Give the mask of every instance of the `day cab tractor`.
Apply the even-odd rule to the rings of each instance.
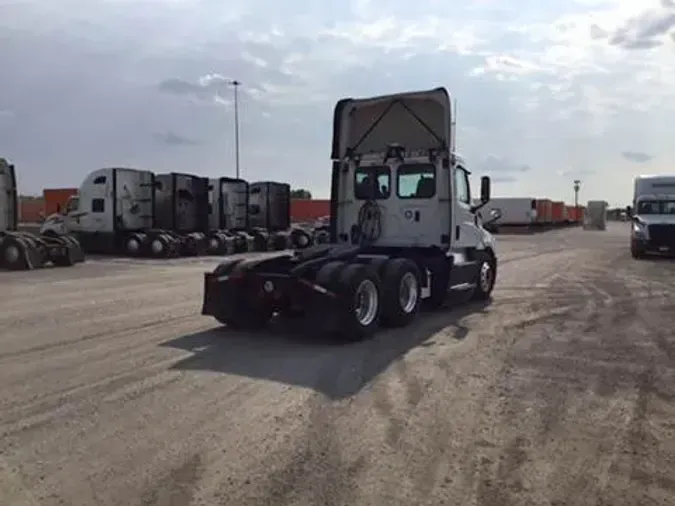
[[[415,320],[423,300],[429,306],[442,307],[450,290],[471,291],[467,295],[478,300],[489,299],[496,279],[497,260],[493,238],[482,226],[477,213],[490,199],[490,179],[482,177],[479,204],[472,205],[467,163],[454,152],[454,115],[449,93],[443,88],[368,98],[340,100],[335,107],[333,132],[330,234],[332,243],[313,246],[302,251],[258,254],[227,259],[204,275],[203,313],[232,328],[249,329],[263,327],[274,314],[301,316],[310,320],[312,329],[352,341],[371,337],[379,326],[401,327]]]

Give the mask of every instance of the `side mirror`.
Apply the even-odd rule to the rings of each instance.
[[[627,216],[630,217],[632,216],[632,207],[630,206],[626,206],[625,211]]]
[[[482,176],[481,179],[480,193],[482,202],[487,202],[490,200],[491,190],[491,182],[489,176]]]

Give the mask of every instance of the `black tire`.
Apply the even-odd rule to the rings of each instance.
[[[631,255],[633,259],[642,259],[645,257],[645,253],[641,250],[637,248],[633,247],[631,247]]]
[[[485,252],[478,252],[476,256],[476,261],[478,264],[478,272],[475,287],[471,298],[475,301],[485,301],[490,298],[496,281],[496,263],[493,257],[489,254]]]
[[[141,256],[143,246],[142,242],[139,237],[135,235],[131,235],[124,240],[124,253],[131,257],[136,257]]]
[[[25,253],[23,246],[20,242],[20,239],[13,237],[4,237],[0,246],[0,267],[10,270],[25,270],[30,268]]]
[[[169,244],[170,238],[162,234],[158,234],[153,237],[150,240],[148,247],[150,254],[153,258],[165,258],[168,254]]]
[[[339,271],[339,276],[337,292],[339,298],[337,302],[338,319],[340,326],[337,333],[341,339],[351,342],[361,341],[372,337],[379,327],[382,305],[382,294],[380,278],[363,264],[349,264]],[[357,294],[361,289],[365,291],[364,296],[368,297],[368,291],[372,296],[368,310],[362,319],[356,313],[359,302]]]
[[[415,262],[405,258],[395,258],[385,264],[382,277],[382,314],[381,321],[383,326],[392,327],[403,327],[412,322],[418,314],[421,300],[421,282],[419,270]],[[408,299],[405,305],[401,299],[401,291],[407,287],[407,291],[414,290],[408,294]]]

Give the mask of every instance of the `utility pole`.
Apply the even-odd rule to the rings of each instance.
[[[239,137],[239,125],[238,102],[238,88],[241,84],[241,82],[236,80],[232,80],[228,83],[233,87],[234,93],[234,122],[235,152],[235,156],[236,178],[239,179],[240,177],[240,160]]]

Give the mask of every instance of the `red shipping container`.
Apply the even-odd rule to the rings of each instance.
[[[565,207],[566,219],[567,221],[574,222],[575,220],[575,210],[574,206],[570,206],[566,205]]]
[[[47,216],[59,212],[59,210],[64,211],[69,197],[78,193],[78,188],[55,188],[53,189],[43,189],[44,209],[43,213]]]
[[[564,214],[565,206],[564,202],[557,201],[551,203],[552,215],[552,223],[562,223],[564,220]]]
[[[330,215],[330,200],[302,199],[291,199],[291,221],[296,223],[307,222],[311,222],[323,217]]]
[[[44,203],[42,198],[29,198],[21,197],[19,207],[19,221],[22,223],[40,223],[42,216]]]

